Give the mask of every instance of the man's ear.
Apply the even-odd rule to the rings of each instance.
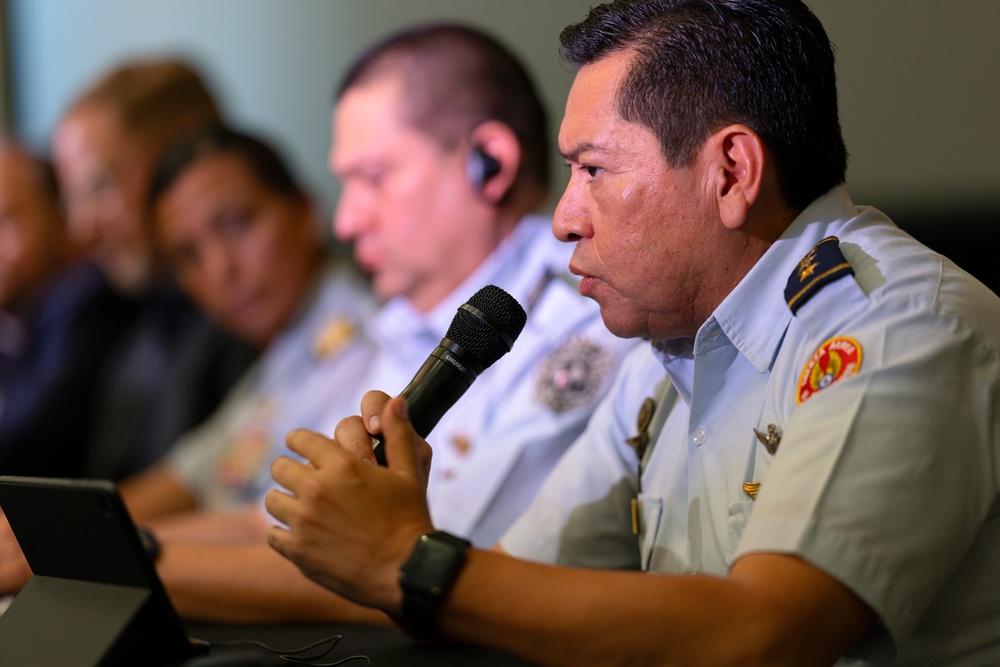
[[[713,184],[715,197],[722,222],[728,229],[738,229],[746,220],[750,209],[760,196],[765,176],[766,154],[764,145],[758,134],[747,126],[736,124],[725,127],[711,136],[706,144],[716,179]]]
[[[521,149],[519,140],[511,128],[498,121],[487,121],[474,128],[469,137],[469,160],[477,163],[470,163],[470,185],[486,202],[497,205],[504,199],[513,187],[519,171],[521,159]],[[480,163],[484,158],[490,162],[485,178],[482,178],[483,170]],[[482,154],[476,156],[477,151]]]

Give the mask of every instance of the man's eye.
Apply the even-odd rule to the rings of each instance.
[[[228,236],[233,236],[241,234],[249,228],[253,217],[251,212],[241,210],[239,211],[230,211],[220,217],[218,221],[219,228],[222,233]]]
[[[585,176],[590,179],[596,178],[603,170],[601,167],[587,164],[575,164],[567,161],[566,166],[578,173]]]
[[[354,176],[352,180],[368,188],[377,188],[381,186],[385,179],[385,171],[382,169],[367,169],[358,171]]]

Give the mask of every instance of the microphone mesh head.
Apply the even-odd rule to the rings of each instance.
[[[465,309],[459,309],[447,332],[447,338],[459,345],[481,364],[485,370],[511,349],[503,335],[511,341],[515,340],[525,325],[526,313],[517,301],[502,289],[493,285],[487,285],[470,298],[467,304],[482,312],[490,322]]]

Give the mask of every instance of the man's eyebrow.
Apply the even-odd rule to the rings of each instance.
[[[377,162],[369,160],[357,160],[344,164],[338,164],[332,161],[330,165],[331,172],[340,178],[355,176],[362,173],[383,167],[384,163]]]
[[[584,142],[573,147],[564,152],[561,151],[563,158],[571,162],[577,162],[581,153],[594,150],[599,150],[599,147],[595,144],[591,142]]]

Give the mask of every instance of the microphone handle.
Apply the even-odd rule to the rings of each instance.
[[[463,362],[462,348],[445,338],[431,354],[401,393],[407,400],[407,410],[414,429],[420,437],[426,438],[448,409],[452,407],[471,385],[482,369]],[[372,435],[371,440],[374,453],[379,464],[386,465],[384,439],[381,435]]]

